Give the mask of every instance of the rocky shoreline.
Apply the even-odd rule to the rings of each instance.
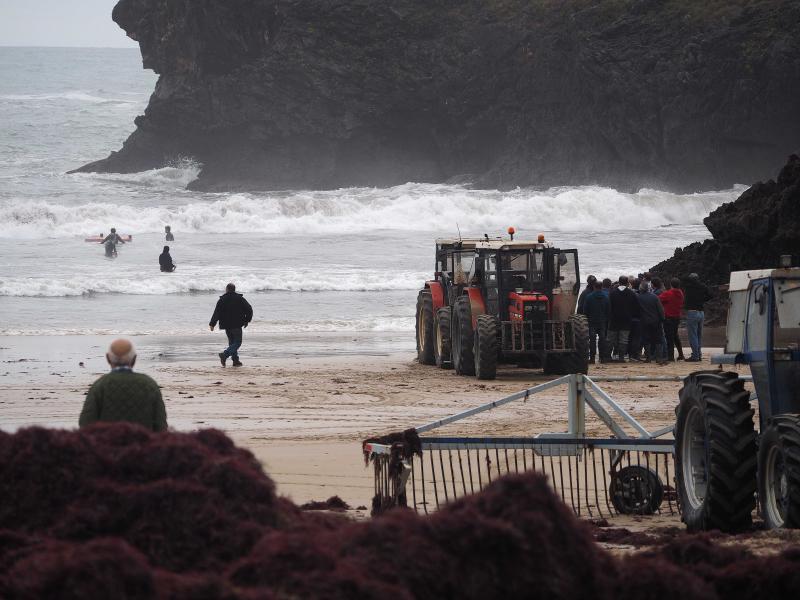
[[[703,221],[713,237],[676,250],[672,257],[652,267],[651,273],[667,280],[672,277],[684,277],[692,272],[698,273],[704,282],[716,288],[728,284],[730,271],[778,267],[781,255],[793,255],[796,266],[800,257],[800,157],[792,154],[776,179],[755,183],[734,202],[724,204],[706,217]],[[717,296],[707,305],[707,321],[713,324],[724,324],[727,308],[727,293],[718,290]]]
[[[800,134],[800,4],[789,0],[710,2],[635,0],[623,2],[577,0],[549,3],[509,0],[467,2],[418,0],[330,2],[322,0],[233,0],[222,2],[120,0],[112,17],[140,45],[144,67],[161,75],[148,106],[121,150],[78,171],[131,172],[159,167],[186,156],[204,165],[192,188],[212,191],[387,186],[408,182],[467,182],[483,188],[596,184],[625,189],[654,188],[681,191],[720,189],[754,181],[795,148]]]

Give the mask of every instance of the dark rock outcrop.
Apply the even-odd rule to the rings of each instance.
[[[136,119],[137,128],[117,153],[79,169],[85,171],[134,171],[160,166],[177,157],[192,156],[205,166],[193,187],[212,190],[389,185],[410,181],[471,181],[481,187],[573,185],[595,183],[627,188],[644,186],[682,190],[720,188],[754,180],[797,146],[800,130],[800,4],[793,0],[664,1],[658,0],[532,2],[528,0],[352,0],[344,3],[327,0],[119,0],[112,17],[140,45],[144,66],[161,74],[145,114]]]
[[[674,256],[653,267],[650,272],[668,280],[673,276],[684,277],[694,271],[708,284],[715,286],[728,284],[730,271],[778,267],[781,255],[794,255],[796,265],[800,255],[800,157],[792,154],[775,181],[759,182],[748,189],[734,202],[724,204],[706,217],[703,221],[714,238],[676,249]],[[712,323],[724,321],[726,308],[725,295],[711,301],[708,312]]]

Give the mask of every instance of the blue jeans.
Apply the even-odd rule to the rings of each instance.
[[[702,336],[704,317],[704,311],[688,310],[686,320],[688,337],[691,348],[691,359],[702,359],[701,347],[702,349]]]
[[[237,328],[233,328],[225,330],[229,345],[223,352],[226,357],[232,357],[234,361],[239,361],[238,350],[242,343],[243,331],[241,327]]]

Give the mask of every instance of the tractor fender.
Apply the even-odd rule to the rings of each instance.
[[[435,314],[439,308],[446,306],[445,301],[443,288],[440,282],[434,280],[425,282],[425,287],[430,290],[433,306],[433,313]]]
[[[486,306],[480,289],[476,287],[470,287],[465,290],[468,296],[470,304],[472,323],[473,330],[475,330],[477,326],[477,318],[479,315],[486,314]]]

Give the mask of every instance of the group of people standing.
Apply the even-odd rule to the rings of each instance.
[[[589,360],[593,364],[599,356],[600,363],[610,362],[641,361],[665,364],[677,360],[696,362],[702,361],[702,334],[704,318],[703,305],[712,297],[709,289],[702,283],[696,273],[692,273],[684,281],[672,277],[667,288],[661,279],[646,273],[636,278],[621,275],[615,285],[608,277],[601,281],[591,274],[587,279],[587,286],[579,296],[577,312],[586,316],[589,324]],[[679,335],[681,315],[686,310],[686,327],[692,354],[686,359]]]

